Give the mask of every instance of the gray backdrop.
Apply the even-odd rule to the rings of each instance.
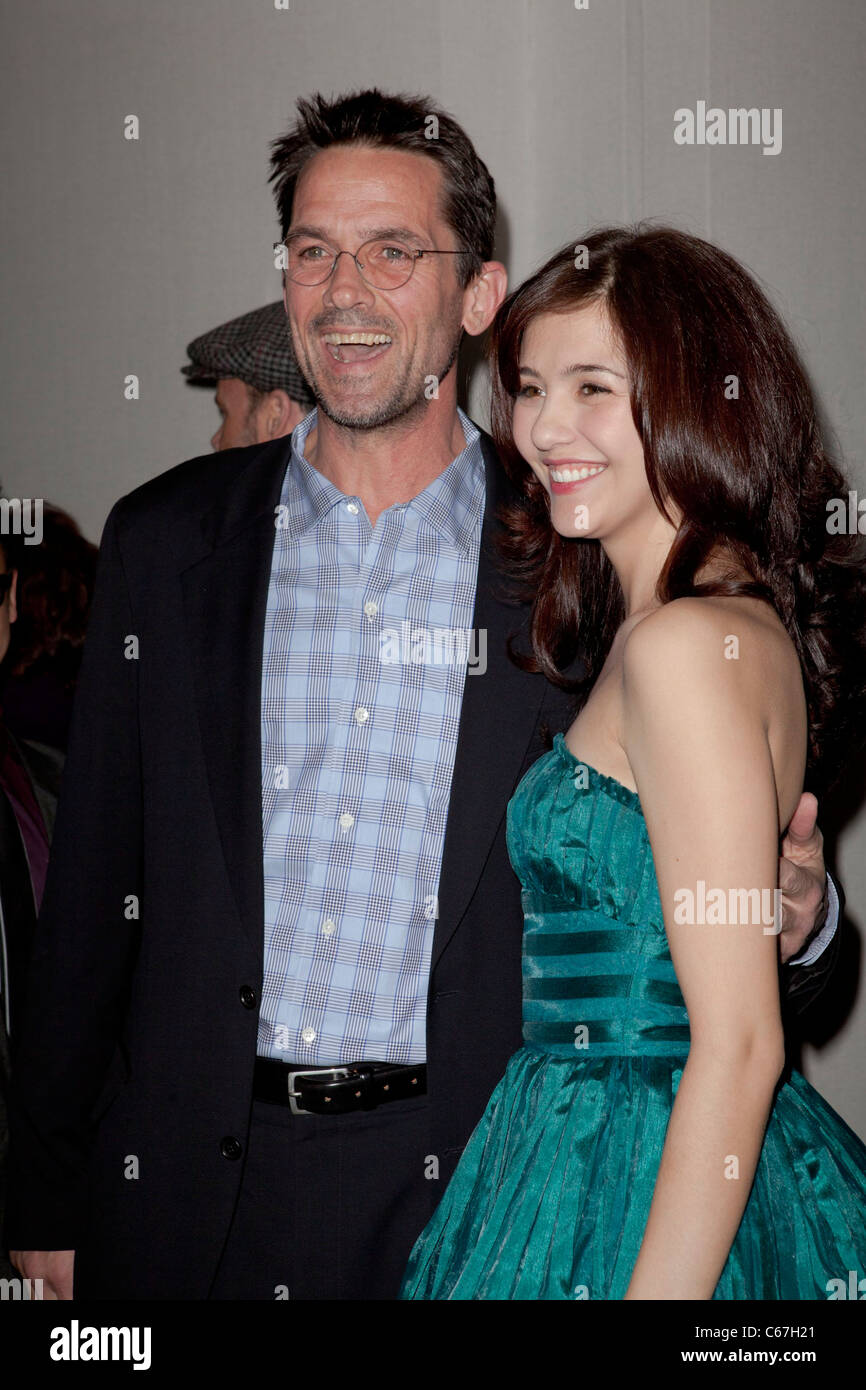
[[[864,321],[859,295],[866,215],[864,177],[866,6],[859,0],[595,0],[579,10],[573,0],[288,0],[287,10],[265,0],[38,0],[3,6],[2,90],[5,193],[1,253],[5,327],[2,484],[9,496],[44,497],[70,510],[95,540],[116,497],[185,458],[206,451],[218,418],[208,393],[185,386],[179,373],[188,340],[220,322],[279,296],[271,249],[277,227],[266,179],[268,141],[288,126],[297,94],[372,86],[430,93],[465,124],[496,178],[502,206],[500,253],[516,283],[556,246],[596,223],[658,216],[718,242],[747,263],[767,285],[802,346],[853,486],[866,490],[862,396]],[[803,1069],[849,1122],[866,1136],[866,1093],[861,1078],[866,1006],[855,982],[866,899],[866,817],[860,812],[845,827],[839,846],[839,872],[848,893],[851,943],[844,968],[847,996],[820,1027],[820,1045],[806,1049]],[[711,106],[783,109],[783,150],[771,157],[758,146],[681,146],[674,143],[674,111],[703,101]],[[469,401],[476,418],[485,419],[483,379],[476,373]],[[140,377],[140,400],[124,399],[124,377]],[[139,117],[140,139],[124,139],[126,116]],[[841,813],[841,804],[823,809],[828,828]]]

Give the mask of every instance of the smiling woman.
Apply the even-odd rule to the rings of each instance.
[[[843,484],[820,444],[809,387],[787,333],[751,276],[709,243],[664,228],[602,231],[586,238],[587,266],[577,269],[570,245],[504,302],[492,341],[495,438],[516,485],[516,500],[501,510],[503,563],[530,611],[532,655],[514,658],[579,697],[578,717],[521,779],[507,807],[507,849],[523,890],[523,1044],[507,1064],[433,1217],[413,1248],[401,1294],[404,1299],[645,1300],[824,1299],[859,1258],[866,1221],[866,1146],[797,1071],[785,1072],[778,955],[779,839],[800,804],[808,744],[810,783],[832,782],[861,732],[866,669],[866,575],[856,537],[830,538],[824,525],[825,503]],[[564,674],[580,640],[590,659],[577,679]],[[742,383],[739,400],[724,392],[730,372]]]
[[[511,577],[534,606],[535,653],[526,661],[583,699],[601,670],[626,609],[602,539],[608,527],[638,509],[653,517],[653,535],[670,550],[658,583],[663,602],[695,594],[763,597],[782,616],[802,665],[810,707],[809,783],[820,792],[837,776],[856,736],[858,692],[866,682],[861,628],[851,617],[861,611],[863,583],[858,536],[827,534],[826,499],[846,494],[847,484],[822,445],[810,384],[790,336],[756,281],[735,259],[705,241],[668,227],[606,228],[576,239],[587,248],[587,267],[576,270],[571,241],[505,301],[495,321],[490,349],[493,366],[492,431],[501,456],[521,495],[507,513],[502,555]],[[567,484],[586,506],[586,526],[564,526],[572,499],[551,485],[552,467],[586,468],[606,463],[602,474]],[[587,663],[581,679],[563,677],[579,648]],[[712,555],[737,578],[701,573]],[[725,389],[733,373],[740,384],[737,400]],[[578,534],[587,542],[575,547],[567,538]]]

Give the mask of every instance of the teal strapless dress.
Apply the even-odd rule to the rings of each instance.
[[[688,1017],[669,954],[648,834],[637,794],[575,759],[559,733],[552,748],[529,769],[509,803],[507,837],[510,858],[524,888],[523,1047],[512,1056],[436,1210],[413,1248],[400,1293],[401,1299],[623,1299],[640,1249],[671,1111],[689,1046]],[[866,1146],[802,1076],[795,1071],[777,1093],[747,1207],[713,1298],[725,1300],[828,1299],[837,1279],[849,1288],[850,1270],[866,1277]]]

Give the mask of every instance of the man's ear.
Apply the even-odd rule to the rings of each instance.
[[[270,391],[256,409],[257,442],[263,442],[290,434],[295,427],[308,413],[305,408],[288,395],[281,387]]]
[[[478,275],[473,278],[464,291],[462,324],[466,332],[471,336],[477,336],[484,332],[492,322],[507,293],[507,271],[502,263],[492,261],[484,263]]]

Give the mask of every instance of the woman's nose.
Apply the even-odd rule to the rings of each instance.
[[[573,408],[569,408],[571,403],[557,402],[549,397],[544,399],[530,431],[532,442],[541,453],[575,440],[577,429]]]

